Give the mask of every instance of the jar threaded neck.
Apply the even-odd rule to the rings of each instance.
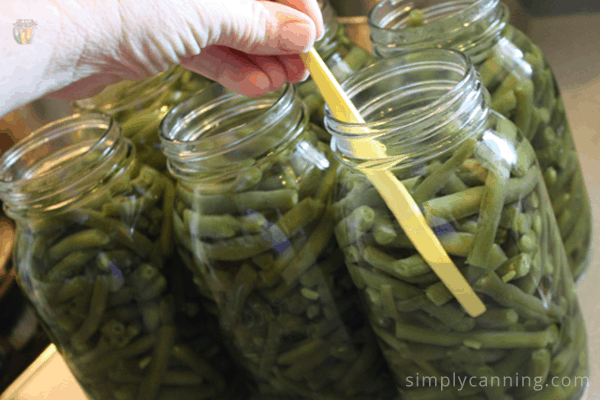
[[[327,106],[324,119],[326,127],[333,137],[331,145],[339,161],[351,167],[372,168],[409,168],[443,152],[450,151],[468,138],[473,136],[485,121],[489,112],[489,95],[481,83],[479,76],[468,57],[454,50],[426,49],[408,52],[396,57],[381,60],[362,70],[341,85],[365,120],[366,124],[349,124],[335,119]],[[385,157],[374,158],[360,154],[358,143],[365,140],[372,140],[385,149]]]
[[[73,114],[72,115],[44,126],[31,134],[4,153],[0,159],[0,196],[9,215],[16,217],[23,212],[32,215],[37,213],[62,210],[102,189],[113,179],[127,169],[135,155],[135,150],[130,141],[122,137],[120,127],[110,116],[100,113]]]
[[[415,2],[410,2],[403,0],[381,0],[370,12],[368,18],[374,54],[380,58],[392,56],[401,52],[422,48],[445,48],[458,50],[472,57],[491,48],[497,41],[508,19],[508,10],[497,0],[466,0],[458,1],[436,0],[419,0]],[[418,9],[422,16],[422,21],[413,22],[410,13]]]
[[[306,107],[297,95],[295,86],[288,84],[276,91],[256,98],[250,98],[232,92],[220,85],[215,83],[194,95],[171,110],[163,120],[160,127],[160,137],[163,152],[166,156],[169,170],[175,178],[186,181],[205,182],[217,182],[234,176],[244,170],[272,157],[301,133],[308,122],[308,116]]]

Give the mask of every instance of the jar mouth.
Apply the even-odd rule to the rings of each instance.
[[[498,6],[500,0],[465,0],[459,1],[437,0],[418,0],[414,1],[400,0],[382,0],[373,7],[367,16],[373,44],[390,48],[379,52],[392,51],[396,48],[411,47],[417,48],[432,47],[453,48],[463,51],[468,51],[476,37],[483,38],[494,35],[501,30],[504,25],[504,16],[497,13],[506,14],[506,9]],[[415,23],[411,17],[412,10],[418,10],[422,13],[420,18]],[[476,24],[483,21],[489,25],[481,29],[475,29]],[[464,40],[456,40],[465,33],[469,33],[469,37]]]
[[[195,173],[208,179],[208,175],[223,174],[243,168],[252,160],[256,161],[271,154],[278,145],[291,140],[300,133],[298,127],[302,118],[302,113],[289,114],[299,103],[294,85],[286,84],[280,89],[262,96],[253,98],[242,96],[227,89],[217,83],[213,83],[174,107],[161,122],[159,133],[163,151],[168,160],[168,167],[173,174],[183,179],[188,178]]]
[[[90,98],[75,101],[75,105],[83,110],[90,111],[96,110],[111,115],[142,104],[164,92],[174,82],[181,77],[184,71],[182,67],[176,66],[164,72],[147,79],[140,81],[123,81],[110,85],[97,95]]]
[[[5,202],[6,209],[34,211],[38,209],[50,210],[60,208],[85,190],[92,190],[106,174],[106,168],[113,169],[114,159],[121,143],[120,129],[111,117],[103,113],[75,114],[48,124],[35,131],[12,147],[0,157],[0,196]],[[58,202],[55,196],[59,193],[62,201]],[[51,202],[43,201],[53,198]]]
[[[464,140],[466,133],[452,137],[440,134],[444,127],[453,126],[465,130],[466,125],[482,122],[481,108],[487,105],[482,85],[469,57],[459,51],[444,49],[421,49],[403,53],[397,56],[381,60],[360,71],[340,84],[365,121],[364,124],[349,123],[336,119],[327,105],[325,109],[325,126],[332,135],[332,148],[342,159],[386,162],[393,158],[396,162],[408,154],[431,152],[431,146],[450,149]],[[359,143],[365,140],[379,142],[386,150],[385,160],[361,155]]]

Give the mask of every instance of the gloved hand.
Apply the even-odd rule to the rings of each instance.
[[[237,92],[249,96],[258,96],[281,87],[286,81],[299,82],[309,75],[297,54],[312,47],[316,39],[321,37],[324,31],[321,13],[316,0],[281,0],[277,2],[253,0],[108,0],[102,1],[74,0],[54,0],[54,4],[58,6],[66,36],[58,40],[69,45],[71,49],[81,49],[76,57],[62,49],[46,71],[51,74],[53,70],[65,77],[65,68],[72,73],[67,80],[61,80],[62,89],[53,93],[48,97],[73,99],[90,97],[98,93],[107,85],[122,79],[142,80],[178,64],[216,81]]]

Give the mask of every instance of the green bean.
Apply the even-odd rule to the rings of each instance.
[[[48,280],[57,282],[63,280],[76,274],[82,269],[84,265],[97,256],[97,251],[91,250],[87,250],[85,251],[78,251],[70,254],[63,259],[52,268],[48,274]]]
[[[508,328],[513,325],[517,323],[519,319],[519,314],[514,310],[509,308],[507,309],[489,309],[477,318],[477,324],[482,327],[488,329],[503,329]]]
[[[148,368],[148,371],[141,384],[138,395],[138,399],[143,400],[147,399],[152,400],[156,398],[160,386],[164,377],[164,374],[167,369],[167,365],[175,340],[176,331],[174,326],[167,326],[169,325],[160,327],[157,334],[158,343],[153,352],[152,360]]]
[[[332,158],[329,162],[332,164],[326,172],[320,183],[316,189],[312,196],[317,200],[319,200],[324,203],[326,203],[332,191],[337,171],[336,163]]]
[[[464,370],[470,375],[483,380],[490,382],[490,384],[483,386],[483,390],[489,400],[504,400],[504,388],[501,383],[495,384],[495,380],[491,378],[495,376],[494,370],[490,366],[486,365],[476,365],[465,363],[463,366]]]
[[[133,250],[140,256],[145,257],[149,255],[153,247],[151,241],[147,239],[144,235],[130,228],[125,224],[110,218],[106,218],[99,213],[89,210],[79,210],[67,214],[67,218],[74,222],[106,232],[110,232],[115,234],[116,238],[120,243]]]
[[[550,373],[553,375],[559,375],[564,372],[567,367],[571,367],[575,361],[579,351],[581,351],[583,346],[585,346],[586,340],[585,330],[580,317],[579,316],[573,324],[576,324],[575,333],[568,343],[563,347],[559,353],[554,356],[550,364]]]
[[[484,268],[488,265],[489,251],[493,244],[504,204],[504,200],[506,195],[506,188],[508,177],[502,170],[495,172],[490,172],[486,180],[486,191],[482,200],[479,214],[478,229],[474,237],[472,248],[467,258],[467,263],[479,267]]]
[[[89,338],[95,333],[99,326],[102,317],[106,309],[108,294],[108,279],[104,276],[100,276],[96,278],[91,299],[90,309],[88,315],[78,330],[71,336],[71,342],[75,348],[82,350],[84,349]]]
[[[374,209],[375,215],[372,228],[375,240],[379,244],[384,245],[388,244],[392,241],[397,237],[397,233],[391,220],[388,214],[384,211],[379,208]]]
[[[275,260],[271,269],[260,273],[262,279],[268,287],[276,284],[281,278],[280,274],[299,253],[305,244],[307,240],[305,236],[301,236],[298,238],[290,242],[290,246],[281,253],[279,257]]]
[[[155,301],[143,303],[140,306],[140,308],[142,319],[147,330],[151,332],[155,332],[160,326],[160,306],[159,302],[155,300]]]
[[[451,194],[464,191],[468,189],[468,186],[458,177],[456,173],[453,173],[447,180],[442,190],[444,194]]]
[[[336,249],[327,259],[320,261],[313,267],[305,273],[299,278],[300,283],[305,287],[311,288],[316,286],[321,283],[324,277],[334,273],[340,267],[344,264],[344,258],[343,253],[340,249]]]
[[[500,95],[496,96],[492,99],[492,103],[491,107],[495,110],[501,114],[505,116],[509,116],[515,110],[517,106],[517,99],[513,90],[508,90]]]
[[[383,308],[388,315],[390,317],[395,320],[400,320],[400,316],[397,307],[395,303],[391,285],[382,285],[380,288],[380,295],[378,300],[382,303]]]
[[[154,206],[158,201],[165,188],[166,182],[162,177],[155,176],[151,186],[146,190],[141,190],[144,196],[132,200],[128,197],[115,197],[112,202],[106,203],[103,205],[102,212],[104,216],[124,216],[124,217],[138,213],[142,214],[146,212]]]
[[[350,215],[339,222],[335,227],[335,232],[337,240],[340,246],[344,247],[357,242],[373,225],[375,217],[375,213],[372,208],[365,206],[361,206],[355,209]]]
[[[521,253],[515,257],[508,260],[499,267],[496,271],[505,283],[513,279],[517,279],[527,275],[529,271],[531,261],[531,257],[525,253]]]
[[[167,281],[165,277],[161,275],[147,285],[144,289],[139,291],[137,298],[141,301],[148,301],[153,299],[157,297],[164,292],[167,288]]]
[[[488,88],[496,85],[499,81],[503,80],[506,75],[506,70],[502,67],[502,63],[497,60],[495,52],[491,57],[487,58],[479,67],[478,70],[481,76],[483,85]]]
[[[107,245],[110,241],[110,237],[102,231],[91,229],[72,234],[53,246],[49,249],[47,255],[50,261],[57,261],[64,258],[67,255],[76,251],[99,247]]]
[[[172,352],[173,356],[183,363],[187,365],[214,384],[218,391],[224,390],[225,385],[225,381],[219,372],[214,369],[208,362],[186,345],[180,344],[175,344],[172,348]]]
[[[270,229],[271,234],[274,235],[276,231],[273,227],[276,227],[280,230],[276,233],[281,233],[285,237],[292,237],[300,230],[304,228],[322,214],[324,206],[320,201],[309,197],[304,199],[293,208],[281,217]]]
[[[173,231],[173,221],[171,217],[173,213],[175,197],[175,189],[173,184],[167,179],[165,179],[166,185],[163,194],[163,198],[162,213],[164,217],[162,226],[160,236],[157,240],[160,246],[163,257],[170,257],[174,250]]]
[[[261,234],[241,236],[235,238],[212,243],[205,243],[198,240],[193,240],[193,247],[210,259],[231,261],[240,260],[253,257],[270,249],[273,245],[273,238]]]
[[[264,232],[268,228],[269,222],[262,214],[257,212],[253,212],[246,216],[243,216],[238,219],[241,225],[243,232],[252,233]]]
[[[376,189],[372,187],[368,187],[362,188],[358,186],[352,189],[351,193],[333,205],[331,210],[337,220],[340,215],[347,215],[355,209],[362,205],[373,208],[386,208],[385,203]]]
[[[230,215],[222,216],[203,216],[186,208],[183,214],[183,221],[188,230],[196,237],[230,238],[237,235],[242,227],[240,222],[234,217]]]
[[[439,168],[428,176],[417,186],[412,189],[412,196],[416,203],[420,204],[427,200],[431,199],[435,194],[443,188],[449,178],[453,175],[455,171],[467,158],[471,156],[478,142],[474,140],[467,140],[465,144],[464,142],[449,159]]]
[[[441,306],[437,306],[433,304],[426,304],[422,309],[428,314],[446,325],[452,329],[461,332],[471,331],[475,326],[475,321],[473,318],[469,317],[460,309],[451,304],[446,304]]]
[[[466,159],[461,167],[458,171],[458,173],[461,179],[470,186],[477,186],[481,184],[484,184],[487,178],[488,171],[482,164],[482,163],[474,159]]]
[[[332,219],[329,215],[324,215],[321,221],[298,254],[283,271],[281,274],[286,283],[290,285],[296,281],[316,260],[319,254],[324,250],[333,234]]]
[[[518,348],[537,348],[546,346],[555,343],[558,338],[558,330],[555,324],[543,331],[533,332],[496,332],[492,331],[484,332],[473,332],[465,333],[455,332],[438,335],[435,331],[402,324],[396,324],[396,336],[400,339],[426,344],[441,346],[457,346],[462,344],[466,341],[472,341],[477,343],[482,348],[507,349]]]
[[[246,192],[228,196],[220,195],[205,195],[194,197],[194,209],[206,215],[221,214],[239,214],[240,210],[251,209],[257,211],[263,211],[271,209],[291,209],[298,201],[298,193],[291,189],[282,189],[265,192]]]
[[[478,364],[494,363],[503,359],[506,355],[506,351],[502,350],[474,350],[463,345],[453,350],[450,350],[444,353],[444,358],[447,355],[453,359],[461,363]]]
[[[428,201],[423,204],[424,213],[430,223],[433,217],[440,218],[446,220],[456,220],[476,214],[479,210],[480,205],[484,192],[484,187],[474,187],[462,192],[440,197]],[[536,167],[532,167],[523,178],[513,178],[509,179],[506,190],[505,199],[505,203],[511,203],[519,199],[520,197],[530,193],[537,184],[537,178],[539,171]]]
[[[263,354],[260,363],[260,373],[265,376],[273,367],[276,361],[277,357],[277,352],[279,348],[280,344],[278,340],[281,335],[282,330],[279,324],[273,320],[269,324],[268,332]]]
[[[542,348],[544,349],[538,349],[532,352],[529,362],[527,376],[534,379],[537,385],[544,388],[548,377],[550,368],[551,354],[548,349]],[[536,391],[530,386],[525,386],[522,391],[524,396],[532,396]]]
[[[453,299],[453,295],[444,284],[443,282],[438,282],[427,287],[425,291],[426,295],[435,305],[440,306],[448,302]]]
[[[317,348],[310,353],[302,354],[301,358],[295,362],[284,371],[282,375],[295,381],[301,379],[306,374],[317,367],[330,357],[329,350],[330,344],[324,341],[322,341]]]
[[[560,309],[554,304],[547,306],[543,301],[538,298],[525,293],[515,286],[503,283],[494,272],[488,272],[474,284],[474,289],[494,298],[498,303],[506,307],[513,308],[521,316],[525,318],[533,318],[541,323],[546,324],[559,321],[562,315]]]
[[[360,382],[371,367],[377,361],[378,355],[377,345],[373,340],[369,340],[364,347],[362,351],[355,361],[346,373],[336,384],[338,390],[346,390],[346,394],[349,396],[355,395],[359,390],[357,383],[364,385],[364,383]]]
[[[402,278],[408,278],[421,275],[431,271],[430,267],[421,256],[417,254],[407,258],[399,260],[395,260],[391,257],[373,247],[367,247],[364,251],[363,256],[365,260],[374,267],[392,275]]]
[[[241,309],[247,298],[253,290],[258,276],[252,267],[248,264],[243,264],[239,271],[235,277],[232,290],[229,291],[229,295],[226,304],[227,304],[224,308],[224,312],[221,318],[221,323],[226,329],[230,329],[236,321],[239,315]]]
[[[391,285],[395,297],[404,300],[410,299],[422,295],[422,291],[415,287],[407,283],[405,283],[399,280],[391,280],[382,274],[376,272],[372,272],[366,269],[360,268],[356,271],[368,287],[379,287],[386,284]]]
[[[78,275],[70,279],[66,280],[60,288],[54,297],[49,300],[57,303],[61,303],[71,299],[78,294],[82,292],[88,292],[92,289],[93,284],[86,279],[81,276],[82,275]]]

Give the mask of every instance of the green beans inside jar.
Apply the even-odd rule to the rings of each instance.
[[[109,86],[99,94],[91,98],[81,100],[74,102],[74,109],[79,112],[90,111],[97,111],[107,113],[121,125],[124,136],[132,141],[136,147],[138,160],[162,172],[166,171],[166,160],[160,148],[160,141],[158,135],[158,128],[161,121],[172,107],[193,93],[210,84],[210,80],[183,68],[178,66],[172,68],[165,72],[142,81],[123,81]]]
[[[518,126],[533,146],[543,174],[573,276],[577,279],[590,262],[592,227],[591,208],[578,157],[559,89],[551,68],[541,51],[526,35],[508,23],[509,10],[497,0],[467,0],[455,2],[444,0],[420,0],[415,2],[384,0],[374,7],[368,16],[374,52],[377,57],[388,57],[413,49],[431,47],[450,48],[465,52],[472,60],[491,96],[491,108],[508,118]]]
[[[225,352],[213,338],[208,315],[203,309],[197,292],[190,289],[188,271],[174,254],[172,215],[175,193],[174,184],[162,174],[136,160],[134,145],[121,135],[120,126],[106,114],[91,113],[82,115],[77,114],[43,127],[13,147],[0,158],[0,192],[7,214],[17,222],[14,262],[18,282],[35,309],[42,324],[74,375],[92,400],[236,399],[238,385],[226,379],[235,374]]]
[[[335,157],[342,163],[335,180],[332,210],[335,221],[334,231],[354,282],[368,305],[370,320],[405,400],[446,399],[580,400],[587,384],[588,360],[586,331],[564,250],[534,150],[519,129],[507,119],[489,108],[490,98],[467,56],[453,50],[425,49],[377,62],[343,83],[343,87],[366,121],[363,126],[337,121],[326,107],[326,126],[333,136],[331,144]],[[405,185],[449,256],[488,309],[478,317],[469,316],[415,248],[367,177],[369,170],[388,169]],[[385,150],[385,156],[374,160],[369,153],[361,154],[367,139]]]
[[[325,26],[325,32],[322,38],[315,43],[314,47],[338,81],[342,81],[360,69],[373,62],[375,58],[367,51],[350,40],[345,31],[345,27],[337,22],[335,12],[327,0],[317,0],[321,9]],[[307,106],[311,121],[322,129],[324,115],[323,113],[325,102],[313,79],[309,80],[298,85],[298,92]],[[323,130],[317,128],[316,132],[320,140],[329,143],[330,135]]]
[[[234,358],[256,381],[260,399],[391,399],[397,395],[372,331],[360,312],[357,293],[345,268],[343,256],[335,241],[331,216],[328,209],[336,166],[327,145],[317,140],[304,105],[291,84],[260,98],[249,98],[229,92],[220,85],[213,85],[172,109],[161,125],[161,136],[170,171],[177,180],[174,225],[179,252],[194,276],[199,292],[206,298],[206,308],[218,318],[224,342]]]

